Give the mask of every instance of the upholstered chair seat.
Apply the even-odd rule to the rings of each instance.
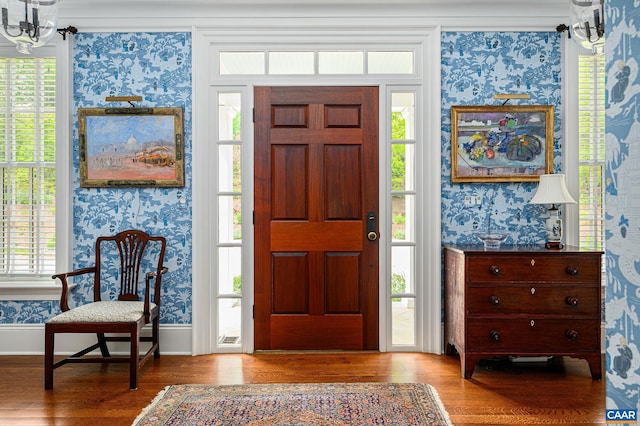
[[[54,317],[47,322],[52,323],[69,323],[86,322],[90,323],[95,322],[135,322],[144,316],[144,303],[135,301],[100,301],[83,305],[62,313]],[[150,302],[150,310],[155,309],[155,304]]]

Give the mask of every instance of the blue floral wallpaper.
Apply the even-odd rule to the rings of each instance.
[[[640,354],[637,343],[640,335],[640,322],[637,309],[640,301],[640,256],[638,252],[640,245],[640,198],[637,190],[640,179],[640,88],[638,59],[640,55],[640,5],[638,0],[611,0],[605,3],[606,41],[607,104],[606,119],[606,245],[607,281],[605,302],[606,318],[606,353],[607,409],[640,409]]]
[[[88,266],[93,260],[94,244],[97,237],[132,228],[141,229],[153,235],[164,235],[167,239],[167,251],[164,264],[170,269],[163,279],[161,322],[172,324],[191,324],[192,255],[191,199],[192,93],[192,46],[190,33],[152,33],[100,34],[80,33],[74,37],[73,95],[74,99],[73,166],[73,268]],[[106,96],[128,96],[141,95],[144,99],[136,106],[153,107],[182,107],[184,112],[185,188],[79,188],[77,108],[94,107],[128,107],[129,105],[106,103]],[[0,303],[0,323],[40,323],[59,312],[59,302],[16,302]],[[75,303],[92,300],[89,286],[80,286],[72,295]]]
[[[530,98],[525,101],[511,100],[509,105],[554,105],[554,169],[557,173],[561,167],[561,148],[560,144],[561,126],[560,114],[561,106],[561,63],[560,38],[557,32],[524,33],[510,32],[450,32],[442,34],[442,243],[481,243],[473,233],[486,230],[491,220],[491,230],[499,230],[508,234],[505,244],[537,244],[545,241],[544,222],[547,206],[528,204],[535,192],[538,183],[479,183],[451,184],[451,105],[500,105],[503,101],[493,99],[494,94],[530,94]],[[465,206],[466,196],[479,196],[483,202],[479,205]]]

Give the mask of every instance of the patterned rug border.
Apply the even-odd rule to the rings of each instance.
[[[283,389],[290,393],[301,391],[318,391],[325,390],[329,387],[343,388],[357,390],[375,390],[376,388],[386,390],[397,386],[398,391],[405,390],[424,391],[436,406],[438,413],[437,423],[428,423],[440,426],[453,426],[450,420],[449,415],[443,404],[437,391],[434,387],[426,383],[397,383],[375,382],[333,383],[279,383],[228,385],[196,384],[179,384],[167,386],[156,395],[148,406],[144,408],[134,421],[131,426],[141,426],[152,425],[157,426],[166,424],[172,414],[189,395],[198,394],[208,390],[219,390],[227,394],[249,390],[261,389],[262,392],[271,391],[276,394],[282,393]],[[157,408],[162,404],[166,404],[166,408],[172,405],[162,401],[168,397],[170,403],[175,403],[169,414],[161,419],[156,418],[146,419]],[[177,395],[178,401],[171,401],[172,395]],[[322,422],[327,425],[335,423]],[[304,424],[296,422],[296,426]],[[293,424],[288,422],[280,424]]]

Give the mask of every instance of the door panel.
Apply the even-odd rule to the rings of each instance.
[[[378,242],[367,239],[367,212],[378,213],[378,89],[374,87],[255,87],[255,349],[378,349]]]

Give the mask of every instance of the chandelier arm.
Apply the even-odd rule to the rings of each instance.
[[[28,28],[27,33],[30,39],[36,42],[39,40],[40,30],[38,9],[36,8],[32,8],[32,20],[33,22],[30,26],[27,21],[27,27],[32,27],[33,32],[31,32]],[[26,12],[25,14],[25,18],[27,16]]]
[[[10,36],[13,37],[18,37],[23,34],[23,30],[20,28],[18,28],[20,33],[12,34],[9,29],[8,18],[8,12],[7,8],[2,8],[2,23],[4,31]]]

